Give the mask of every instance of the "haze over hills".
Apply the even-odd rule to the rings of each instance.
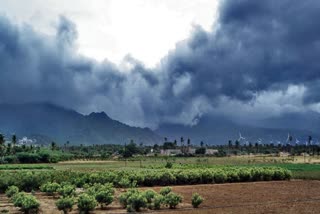
[[[177,139],[179,142],[181,136],[191,139],[193,144],[198,144],[202,141],[207,144],[224,144],[231,140],[236,141],[239,137],[239,131],[246,139],[241,141],[243,143],[248,141],[254,143],[261,139],[263,143],[278,143],[278,141],[285,142],[289,133],[303,144],[309,135],[312,135],[314,140],[318,142],[319,136],[316,130],[320,130],[320,118],[319,114],[314,112],[304,113],[290,113],[260,121],[241,123],[237,123],[224,116],[205,116],[200,119],[198,124],[193,126],[188,126],[176,124],[162,124],[154,131],[148,128],[132,127],[118,121],[112,119],[104,112],[96,113],[94,112],[88,115],[81,114],[73,110],[50,104],[44,103],[36,103],[31,104],[0,104],[0,131],[8,135],[16,133],[20,138],[26,136],[41,143],[49,143],[52,141],[62,144],[69,140],[71,144],[122,144],[133,139],[135,143],[152,144],[163,142],[163,137],[167,137],[171,140]]]
[[[289,133],[294,139],[293,144],[298,139],[300,143],[304,143],[309,135],[313,136],[314,141],[318,141],[320,136],[317,130],[320,124],[320,118],[319,114],[313,112],[313,113],[294,114],[286,115],[252,123],[251,124],[237,123],[223,116],[211,116],[202,118],[198,124],[194,126],[188,126],[172,124],[162,124],[156,131],[159,135],[166,136],[171,140],[176,139],[179,143],[181,135],[185,138],[191,138],[194,144],[198,144],[202,141],[206,144],[225,144],[230,140],[234,141],[239,139],[239,131],[244,138],[241,142],[244,143],[248,141],[254,143],[260,141],[263,143],[273,143],[277,145],[278,141],[285,143]]]
[[[123,144],[131,139],[132,139],[137,143],[151,144],[159,142],[161,138],[151,130],[147,128],[132,127],[112,119],[104,112],[96,113],[92,113],[88,115],[83,115],[75,111],[54,105],[45,103],[38,104],[0,104],[0,130],[1,132],[9,135],[15,132],[20,137],[26,136],[32,138],[38,139],[42,142],[55,141],[58,143],[64,143],[69,140],[71,144]]]

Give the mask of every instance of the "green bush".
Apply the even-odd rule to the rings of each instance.
[[[135,189],[129,189],[128,191],[124,193],[119,196],[119,201],[123,208],[126,208],[128,204],[128,199],[130,196],[139,192],[139,190]]]
[[[30,213],[32,211],[38,212],[37,211],[40,205],[39,201],[32,195],[28,195],[24,193],[17,193],[14,197],[13,204],[14,202],[14,206],[22,208],[20,209],[26,213]]]
[[[163,187],[165,188],[161,188],[160,193],[160,194],[164,196],[170,193],[171,191],[172,193],[172,188],[170,187]]]
[[[70,197],[75,196],[75,186],[71,185],[65,185],[63,186],[62,186],[57,190],[59,194],[63,197]]]
[[[173,164],[171,162],[167,162],[165,166],[165,168],[170,169],[172,168]]]
[[[13,195],[12,199],[14,206],[19,207],[23,206],[22,205],[22,202],[24,198],[25,198],[27,194],[24,192],[18,192],[20,193],[15,193],[17,194]]]
[[[105,185],[98,183],[96,183],[91,186],[89,185],[85,185],[84,188],[86,192],[90,195],[96,195],[98,192],[103,191],[107,191],[112,193],[113,194],[114,194],[114,190],[113,185],[112,183],[103,184]]]
[[[59,210],[63,211],[64,214],[66,214],[72,210],[73,206],[75,203],[75,202],[74,198],[70,197],[63,197],[65,198],[61,197],[63,198],[58,199],[55,204],[56,204],[56,205],[58,209]]]
[[[129,178],[125,177],[123,178],[121,178],[118,183],[118,186],[124,188],[133,188],[137,186],[137,185],[136,181],[131,182]]]
[[[143,194],[145,195],[145,199],[146,198],[148,203],[151,203],[153,198],[155,197],[157,193],[153,190],[145,190]]]
[[[19,192],[19,188],[15,186],[10,186],[6,191],[5,193],[8,198],[10,198]]]
[[[129,196],[127,200],[127,211],[131,212],[140,211],[141,208],[143,208],[147,207],[147,200],[144,194],[139,191],[137,191],[137,192]]]
[[[182,196],[179,195],[175,193],[172,192],[168,193],[168,194],[164,196],[164,204],[168,206],[169,206],[170,209],[172,209],[176,208],[177,205],[182,202]]]
[[[49,182],[44,184],[40,187],[40,189],[41,191],[46,193],[48,195],[52,195],[57,192],[58,192],[58,191],[61,187],[58,183],[54,182]]]
[[[164,202],[164,197],[162,195],[159,194],[155,195],[155,196],[153,200],[153,206],[152,208],[156,210],[158,210],[162,207],[161,206]]]
[[[94,196],[90,195],[89,195],[86,193],[81,193],[83,194],[79,195],[78,202],[78,207],[81,212],[88,213],[90,211],[94,210],[97,205],[97,202]]]
[[[194,208],[198,208],[199,206],[204,200],[198,193],[194,193],[192,196],[192,205]]]
[[[113,192],[106,190],[102,190],[98,192],[97,192],[95,196],[95,198],[99,204],[100,204],[102,208],[104,204],[105,205],[107,206],[112,203],[114,198],[113,196]]]

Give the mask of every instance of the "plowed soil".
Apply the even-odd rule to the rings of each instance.
[[[181,213],[185,214],[202,213],[206,214],[217,213],[290,213],[320,213],[320,181],[312,181],[295,180],[291,181],[267,182],[240,183],[226,184],[195,185],[185,186],[173,186],[173,191],[182,195],[184,199],[182,203],[174,210],[163,208],[158,211],[143,210],[142,212],[165,213]],[[36,193],[36,197],[41,201],[40,213],[47,214],[56,214],[60,213],[54,205],[56,198],[50,196],[46,196],[42,193]],[[0,194],[0,210],[6,210],[10,213],[18,214],[22,213],[9,202],[5,195]],[[93,213],[126,213],[116,200],[107,208],[103,209],[97,208]],[[198,209],[193,209],[191,203],[191,195],[196,192],[203,196],[205,200]],[[76,205],[71,213],[78,213]],[[118,189],[115,194],[118,195],[123,191]],[[159,191],[161,187],[153,187],[154,190]]]

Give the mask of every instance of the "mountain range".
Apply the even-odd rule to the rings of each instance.
[[[0,131],[8,135],[14,133],[19,137],[25,136],[46,143],[53,141],[60,143],[64,143],[68,141],[72,144],[123,144],[131,140],[139,144],[158,143],[162,139],[158,135],[148,128],[142,128],[129,126],[118,121],[112,119],[104,112],[96,113],[94,112],[88,115],[84,115],[72,110],[51,104],[45,103],[34,103],[30,104],[0,104]]]
[[[0,104],[0,131],[9,137],[13,132],[20,138],[25,137],[36,139],[38,143],[45,144],[54,141],[61,144],[68,141],[72,144],[83,144],[87,145],[94,144],[123,144],[132,140],[139,144],[150,145],[163,142],[163,137],[167,137],[171,142],[175,139],[179,142],[182,135],[185,139],[190,138],[193,144],[198,144],[202,141],[206,144],[222,144],[226,143],[230,140],[234,141],[238,139],[240,132],[243,138],[241,142],[247,142],[278,143],[278,141],[285,142],[289,134],[301,142],[305,142],[310,134],[316,141],[320,137],[318,130],[320,131],[320,114],[316,112],[294,113],[284,114],[280,116],[250,123],[241,123],[233,121],[224,116],[219,115],[202,117],[197,125],[191,126],[176,124],[160,124],[156,130],[152,130],[148,128],[133,127],[112,119],[104,112],[94,112],[87,115],[82,114],[70,109],[55,105],[46,103],[30,103],[28,104]]]

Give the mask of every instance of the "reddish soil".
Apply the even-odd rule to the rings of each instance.
[[[295,180],[293,181],[265,182],[244,183],[224,184],[201,185],[185,186],[174,186],[172,190],[184,196],[183,203],[174,210],[164,208],[159,211],[145,211],[156,213],[181,213],[185,214],[202,213],[206,214],[217,213],[293,213],[320,213],[320,181],[309,181]],[[36,193],[36,197],[41,201],[41,206],[40,213],[49,214],[56,214],[60,213],[56,208],[54,203],[56,199],[50,196],[46,196],[41,193]],[[17,214],[21,212],[11,204],[2,193],[0,196],[0,210],[7,210],[11,213]],[[114,201],[111,206],[103,210],[97,208],[93,213],[125,213],[118,203]],[[193,209],[191,205],[191,194],[197,192],[205,198],[204,203],[197,209]],[[70,213],[78,213],[76,208]],[[161,187],[156,187],[154,188],[157,192]],[[118,189],[116,195],[120,193]]]

